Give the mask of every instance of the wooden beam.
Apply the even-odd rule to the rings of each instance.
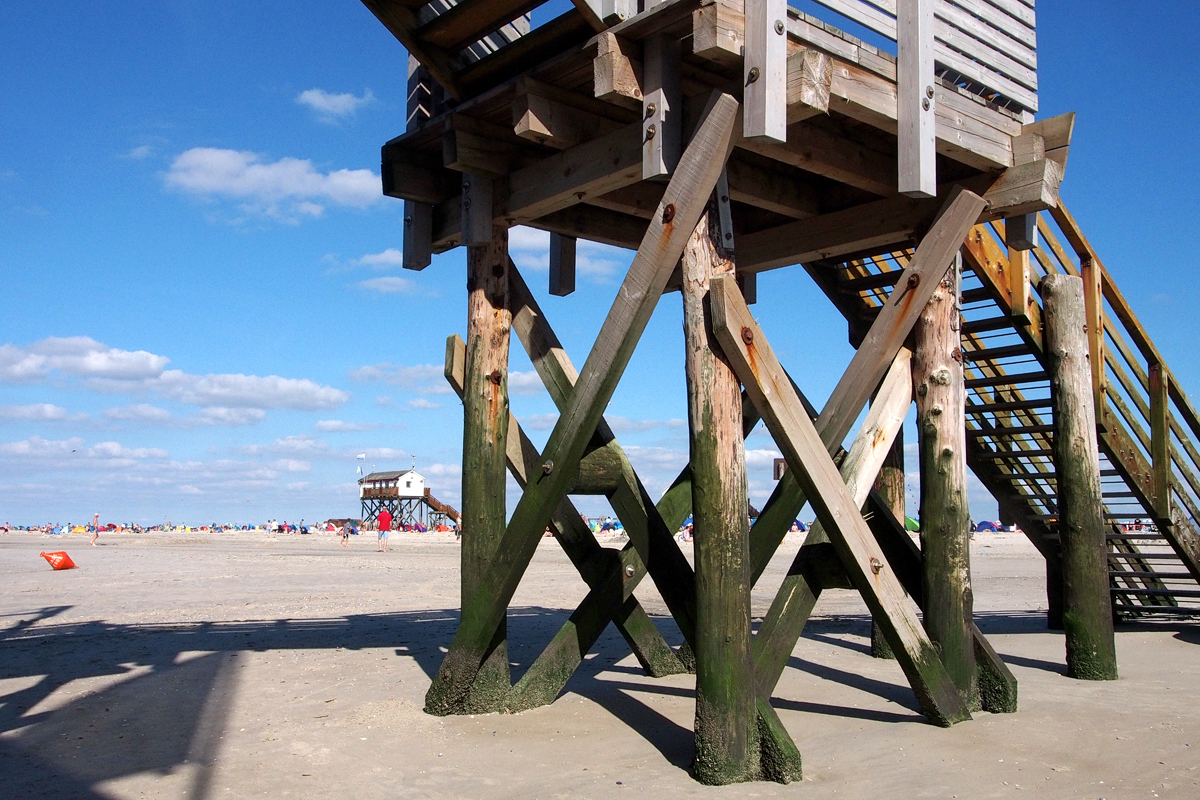
[[[899,192],[914,197],[931,197],[937,194],[935,116],[933,112],[934,93],[934,0],[897,0],[896,22],[898,50],[897,67],[897,109],[899,164]]]
[[[463,177],[461,203],[462,235],[461,244],[469,246],[489,243],[492,239],[493,221],[493,184],[490,178],[476,174],[465,173]]]
[[[786,85],[787,99],[787,124],[789,125],[817,115],[828,114],[832,79],[832,59],[828,54],[809,48],[802,48],[788,56]]]
[[[1084,296],[1090,367],[1092,375],[1092,388],[1098,427],[1102,432],[1105,428],[1108,404],[1106,394],[1107,390],[1105,374],[1105,344],[1104,333],[1105,317],[1103,295],[1103,271],[1091,258],[1082,258],[1080,264],[1080,275],[1084,283]]]
[[[417,29],[413,35],[424,44],[434,46],[451,53],[455,53],[472,44],[536,7],[543,0],[464,0],[455,4]]]
[[[829,588],[813,572],[814,551],[831,546],[823,525],[816,523],[810,530],[760,626],[753,648],[755,677],[759,695],[770,697],[823,588]],[[864,422],[839,470],[855,500],[865,500],[875,478],[891,450],[891,445],[900,434],[912,397],[911,368],[911,352],[901,347],[890,366]]]
[[[973,598],[970,574],[970,512],[967,499],[966,440],[964,422],[966,392],[964,384],[960,320],[961,254],[956,254],[951,268],[922,312],[914,330],[913,386],[916,399],[919,454],[924,627],[938,647],[942,661],[968,707],[978,711],[980,702],[973,633]]]
[[[556,233],[551,233],[550,238],[549,263],[549,294],[557,296],[567,296],[575,291],[577,238]]]
[[[616,115],[601,115],[582,107],[587,100],[597,105],[604,105],[593,99],[575,95],[558,87],[525,77],[518,84],[513,103],[513,129],[517,136],[557,149],[567,149],[622,127],[622,123],[611,117]]]
[[[592,241],[636,251],[647,227],[646,220],[606,209],[584,205],[576,205],[524,223],[532,227],[565,236]]]
[[[677,38],[664,34],[656,34],[643,42],[643,69],[642,176],[644,180],[671,174],[678,162],[681,147],[683,106],[680,85],[680,44]]]
[[[1057,116],[1025,124],[1023,128],[1023,133],[1035,133],[1043,137],[1043,146],[1046,157],[1059,163],[1065,171],[1075,119],[1075,112],[1069,112]]]
[[[623,591],[624,564],[616,553],[601,547],[569,498],[564,498],[552,517],[551,526],[555,537],[592,591],[602,598],[600,606],[607,614],[595,632],[596,637],[611,618],[646,672],[654,677],[683,672],[684,668],[630,590]],[[507,711],[521,710],[552,702],[562,687],[544,679],[544,672],[563,668],[562,660],[551,657],[544,661],[540,658],[534,662],[509,694],[504,706]],[[541,470],[541,456],[510,411],[506,449],[506,459],[510,473],[522,488]],[[445,377],[461,400],[464,392],[466,344],[459,336],[453,335],[447,339]],[[586,636],[588,632],[577,627],[575,633]]]
[[[743,94],[744,136],[779,143],[787,141],[788,58],[786,30],[787,0],[745,0],[745,55],[743,63]]]
[[[669,183],[660,215],[653,219],[571,395],[571,401],[557,423],[544,450],[544,476],[526,490],[510,518],[509,525],[485,577],[477,589],[477,602],[463,612],[462,622],[425,698],[428,712],[445,715],[460,709],[487,653],[487,646],[502,620],[505,609],[533,555],[547,520],[568,486],[573,469],[585,451],[618,382],[701,213],[740,130],[737,100],[715,92],[711,108]]]
[[[597,54],[593,62],[593,84],[595,97],[622,107],[641,112],[643,99],[642,82],[643,69],[641,59],[635,44],[619,38],[611,32],[603,32],[596,38]]]
[[[895,158],[873,150],[846,138],[802,122],[789,127],[786,144],[746,139],[738,144],[742,148],[821,176],[829,178],[884,197],[896,194],[896,162]]]
[[[405,200],[403,222],[403,268],[418,271],[422,270],[431,264],[432,253],[433,209],[431,205],[410,200]]]
[[[491,234],[483,245],[469,248],[467,258],[468,311],[464,377],[464,421],[462,473],[461,609],[468,610],[481,588],[481,580],[501,543],[506,519],[505,498],[506,452],[509,419],[507,382],[511,313],[508,300],[507,255],[507,229],[490,229]],[[500,709],[511,687],[503,613],[491,632],[477,671],[465,693],[462,710],[467,713],[486,713]]]
[[[1151,362],[1148,366],[1147,371],[1149,386],[1149,419],[1151,431],[1151,444],[1150,448],[1151,468],[1154,480],[1154,494],[1156,505],[1156,516],[1171,518],[1171,483],[1172,471],[1171,460],[1169,390],[1170,376],[1161,363]]]
[[[1108,562],[1095,415],[1092,405],[1091,372],[1087,357],[1086,316],[1082,279],[1058,273],[1045,276],[1041,284],[1046,331],[1045,336],[1055,421],[1054,453],[1057,481],[1060,543],[1062,547],[1063,621],[1066,634],[1068,676],[1087,680],[1115,680],[1118,676],[1108,574]]]
[[[769,344],[729,278],[717,278],[710,293],[714,331],[732,365],[788,461],[790,474],[795,475],[830,537],[850,577],[881,624],[901,666],[913,687],[927,717],[944,727],[970,718],[970,713],[941,662],[935,647],[925,634],[912,605],[895,575],[887,568],[886,559],[860,515],[858,506],[834,465],[818,432],[798,401]]]
[[[545,59],[547,53],[559,54],[585,42],[594,33],[584,18],[573,8],[565,13],[533,29],[528,33],[479,60],[467,65],[457,72],[456,76],[466,95],[471,96],[480,94],[519,74],[535,67]]]
[[[1048,159],[1044,159],[1009,168],[1001,175],[988,193],[988,198],[994,208],[1001,208],[1005,210],[1004,216],[1016,216],[1054,208],[1058,205],[1059,188],[1063,177],[1061,164]]]
[[[1029,307],[1035,302],[1032,295],[1029,250],[1014,249],[1009,248],[1009,263],[1007,269],[1009,284],[1010,304],[1010,315],[1018,324],[1027,325],[1031,322]]]

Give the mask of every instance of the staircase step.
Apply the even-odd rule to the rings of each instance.
[[[1108,574],[1112,577],[1149,578],[1164,580],[1190,580],[1194,577],[1189,573],[1185,572],[1166,572],[1144,571],[1122,570],[1110,570]]]
[[[1039,434],[1052,433],[1055,429],[1055,425],[1045,425],[1021,426],[1008,427],[1004,426],[997,426],[986,429],[970,429],[966,432],[969,436],[984,437],[995,437],[1002,438],[1008,436],[1014,436],[1026,434]]]
[[[1007,346],[994,347],[964,352],[963,355],[964,361],[974,362],[994,360],[1019,356],[1029,356],[1033,354],[1026,344],[1016,344]]]
[[[967,390],[988,387],[1003,386],[1048,381],[1048,373],[1044,371],[1035,371],[1033,372],[1011,374],[975,379],[969,379],[964,382]]]
[[[1200,616],[1200,608],[1193,607],[1171,606],[1150,606],[1117,604],[1113,604],[1112,609],[1117,612],[1136,613],[1145,614],[1149,613],[1166,614],[1190,616]]]
[[[973,320],[967,320],[962,323],[961,332],[965,335],[988,332],[999,330],[1012,329],[1014,328],[1013,318],[1003,316]]]
[[[1019,450],[992,452],[976,452],[972,453],[972,457],[993,460],[1001,460],[1038,457],[1044,456],[1047,457],[1053,456],[1054,451],[1051,449],[1032,449],[1028,450]]]
[[[1052,401],[1048,398],[1042,399],[977,404],[971,404],[966,407],[966,415],[974,415],[1001,412],[1046,409],[1052,409]]]
[[[843,294],[855,295],[861,292],[894,286],[902,273],[901,269],[892,271],[844,280],[837,282],[836,287],[837,291]]]
[[[1138,596],[1188,598],[1196,597],[1200,599],[1200,590],[1166,589],[1123,588],[1117,589],[1110,589],[1111,593],[1117,593]]]

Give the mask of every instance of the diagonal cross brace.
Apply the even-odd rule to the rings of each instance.
[[[859,507],[830,457],[825,443],[794,393],[767,340],[731,281],[723,276],[713,281],[710,295],[714,329],[726,355],[762,415],[775,440],[825,528],[847,572],[885,634],[927,717],[944,727],[970,718],[970,713],[946,671],[935,648],[922,627],[911,602],[860,514]]]
[[[560,417],[544,450],[543,473],[530,482],[514,510],[492,564],[480,582],[469,606],[464,608],[460,626],[426,696],[426,711],[435,714],[449,714],[461,709],[480,668],[489,643],[537,547],[541,534],[566,490],[622,374],[718,178],[732,148],[740,134],[739,104],[732,96],[715,91],[705,116],[672,177],[576,384],[569,406]]]
[[[683,672],[684,668],[630,590],[624,590],[622,577],[630,560],[600,546],[568,497],[564,497],[551,518],[551,526],[556,538],[608,615],[614,622],[647,673],[654,677]],[[512,476],[522,488],[528,483],[528,474],[540,468],[541,456],[510,411],[506,447],[506,459]],[[466,343],[456,334],[447,339],[445,377],[460,398],[464,389]]]

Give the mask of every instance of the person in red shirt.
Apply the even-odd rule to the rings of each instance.
[[[386,553],[387,549],[388,539],[393,517],[387,509],[383,509],[379,514],[377,518],[378,524],[378,535],[377,539],[378,543],[377,551]]]

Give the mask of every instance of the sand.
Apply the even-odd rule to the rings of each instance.
[[[1020,534],[980,534],[972,551],[978,622],[1020,681],[1020,712],[1009,715],[985,714],[947,730],[926,724],[896,663],[871,658],[866,609],[853,591],[826,591],[776,691],[774,703],[803,754],[805,778],[801,783],[702,787],[690,777],[693,678],[647,679],[611,626],[558,702],[524,714],[434,718],[421,712],[423,695],[457,623],[457,545],[448,534],[393,535],[391,553],[376,554],[374,537],[355,537],[346,549],[328,535],[267,537],[261,533],[104,535],[93,549],[80,534],[58,538],[14,531],[0,541],[0,796],[95,798],[409,798],[726,797],[863,798],[1200,798],[1200,625],[1184,622],[1126,625],[1117,632],[1121,681],[1096,684],[1066,679],[1062,636],[1044,628],[1043,564]],[[554,540],[546,539],[512,604],[509,626],[514,675],[519,675],[586,592]],[[764,614],[797,542],[789,540],[754,594],[754,614]],[[673,644],[682,640],[648,581],[637,594]],[[55,573],[37,554],[65,549],[81,568]]]

